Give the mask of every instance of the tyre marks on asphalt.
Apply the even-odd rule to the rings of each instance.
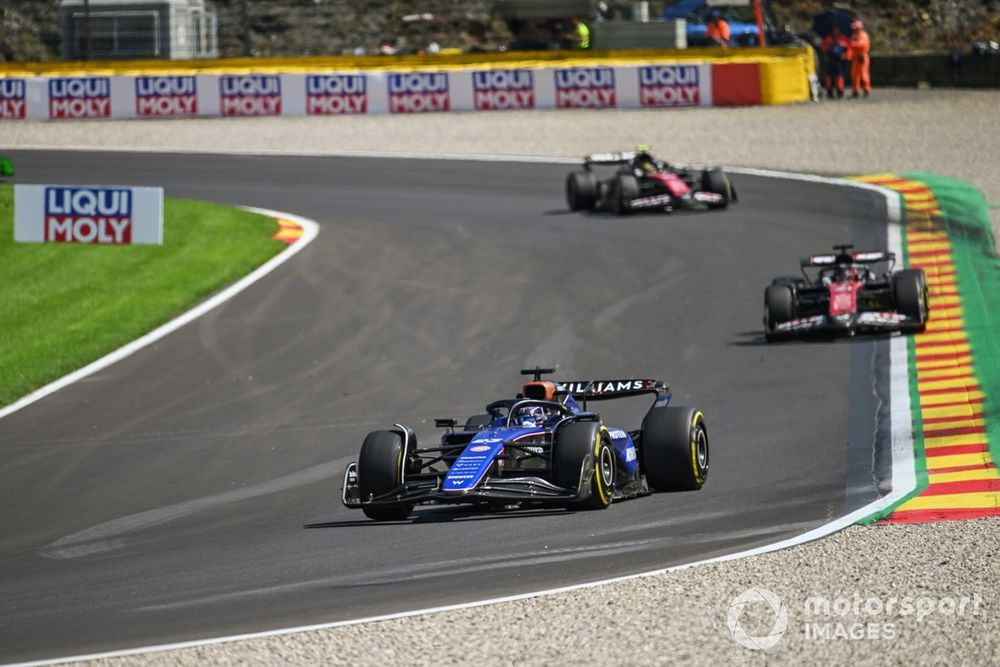
[[[900,192],[905,208],[905,232],[908,266],[923,269],[927,278],[931,316],[926,331],[913,337],[914,366],[911,371],[919,401],[920,423],[914,425],[914,430],[922,429],[922,437],[914,438],[915,446],[922,442],[927,478],[926,488],[900,505],[884,520],[891,523],[920,522],[966,519],[1000,515],[1000,474],[989,452],[983,392],[975,376],[973,355],[963,316],[962,293],[952,255],[952,246],[941,218],[941,211],[933,191],[925,183],[891,174],[879,174],[858,179]]]

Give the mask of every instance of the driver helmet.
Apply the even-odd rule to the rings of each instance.
[[[543,406],[531,405],[520,409],[515,419],[515,423],[520,426],[537,427],[542,425],[545,419],[545,412]]]
[[[837,282],[843,282],[853,280],[856,276],[856,271],[849,265],[839,265],[836,270],[835,277]]]

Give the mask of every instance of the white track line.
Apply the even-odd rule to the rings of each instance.
[[[767,545],[701,561],[587,583],[477,601],[343,621],[278,629],[274,630],[68,657],[19,664],[24,666],[49,665],[64,662],[112,658],[299,633],[471,608],[568,592],[677,571],[696,566],[723,562],[772,552],[796,546],[825,537],[889,507],[912,491],[916,485],[913,457],[908,377],[907,373],[891,372],[891,435],[893,489],[890,493],[850,513],[800,535]],[[899,253],[901,212],[898,194],[883,187],[840,179],[788,172],[742,168],[726,168],[733,173],[827,184],[875,191],[885,197],[889,222],[889,249]],[[576,158],[543,158],[535,156],[483,156],[372,152],[362,153],[322,154],[337,157],[384,157],[414,159],[436,159],[505,162],[543,162],[557,164],[578,163]],[[891,343],[891,371],[907,367],[906,338],[894,337]],[[267,155],[308,155],[312,154],[247,151],[238,154]],[[301,224],[301,218],[280,214]],[[203,151],[224,154],[233,151]]]
[[[145,347],[173,332],[227,301],[273,271],[308,245],[319,233],[319,225],[315,221],[292,214],[251,207],[243,207],[247,210],[274,218],[283,218],[299,224],[303,229],[303,235],[293,244],[249,274],[178,317],[164,324],[145,335],[121,347],[80,369],[63,377],[0,409],[0,418],[5,417],[67,386],[130,356]]]

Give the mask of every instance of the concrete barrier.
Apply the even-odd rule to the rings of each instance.
[[[923,55],[882,55],[874,54],[871,61],[871,71],[873,86],[911,87],[924,83],[937,87],[981,88],[1000,88],[1000,56],[965,56],[956,61],[950,60],[948,56],[943,54]]]
[[[678,51],[646,51],[540,54],[464,54],[446,57],[241,59],[224,61],[192,61],[181,64],[158,61],[89,64],[71,63],[0,66],[0,120],[232,116],[282,116],[477,111],[560,108],[624,108],[782,104],[809,100],[813,58],[807,49],[770,49],[736,50],[701,49]]]

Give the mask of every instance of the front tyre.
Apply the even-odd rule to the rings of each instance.
[[[398,432],[390,431],[375,431],[368,434],[363,443],[357,466],[359,490],[362,502],[389,493],[401,485],[403,481],[403,471],[406,464],[403,439]],[[395,506],[363,506],[362,510],[367,517],[377,521],[405,520],[410,514],[414,505],[399,505]]]
[[[731,202],[735,201],[735,192],[729,179],[722,169],[716,168],[715,169],[707,170],[702,173],[702,190],[722,195],[723,199],[721,202],[708,204],[708,207],[714,209],[726,209]]]
[[[681,407],[652,408],[647,414],[642,425],[640,448],[641,463],[648,483],[657,491],[684,491],[700,489],[706,481],[709,468],[709,443],[704,415],[699,409]]]
[[[928,298],[925,274],[922,269],[908,269],[897,272],[893,278],[893,291],[897,310],[902,314],[916,321],[915,322],[907,324],[903,331],[912,332],[924,332],[929,315]]]
[[[772,284],[766,288],[764,302],[764,315],[765,335],[769,341],[775,336],[776,325],[791,321],[794,316],[794,293],[792,287],[787,284]]]
[[[577,509],[605,509],[611,504],[616,474],[616,457],[609,437],[605,429],[597,422],[571,422],[558,430],[552,453],[553,482],[558,486],[566,488],[576,488],[587,494],[579,503],[572,505]],[[581,472],[585,469],[590,479],[589,489],[580,488]]]
[[[623,215],[631,211],[629,207],[631,201],[639,197],[640,189],[639,183],[635,176],[630,173],[621,172],[616,175],[611,184],[609,196],[610,198],[611,210],[617,215]]]

